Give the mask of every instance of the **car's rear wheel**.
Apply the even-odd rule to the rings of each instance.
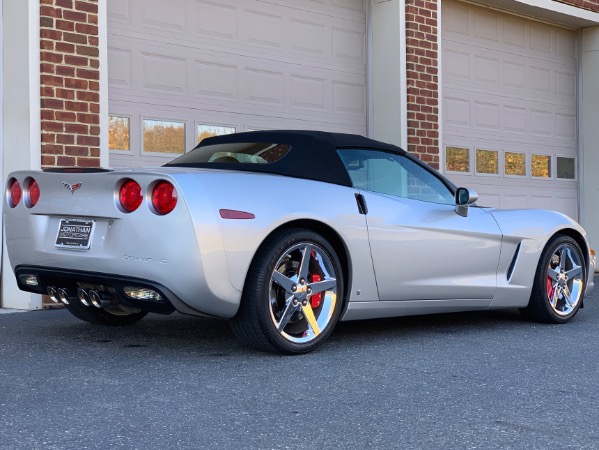
[[[573,238],[563,235],[557,235],[547,244],[541,256],[536,273],[530,300],[528,306],[521,311],[528,318],[535,321],[547,323],[566,323],[574,317],[582,304],[585,287],[585,262],[582,251],[579,245]]]
[[[340,314],[343,298],[343,276],[339,260],[333,247],[319,234],[303,229],[291,229],[277,232],[266,240],[258,251],[249,269],[239,311],[231,321],[232,330],[244,344],[259,350],[287,354],[299,354],[312,351],[324,342],[331,333]]]
[[[92,306],[85,306],[77,299],[71,299],[67,308],[75,317],[87,322],[101,325],[114,326],[124,326],[133,324],[144,318],[148,313],[144,311],[130,312],[124,310],[117,306],[109,309],[99,308]]]

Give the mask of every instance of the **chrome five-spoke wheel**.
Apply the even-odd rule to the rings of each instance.
[[[317,233],[302,228],[279,231],[267,239],[257,253],[248,273],[239,311],[236,317],[231,320],[231,326],[236,335],[249,346],[262,350],[290,354],[305,353],[318,347],[330,334],[340,314],[343,297],[343,275],[339,258],[330,243]]]
[[[315,339],[327,328],[331,320],[337,301],[337,282],[335,270],[331,259],[324,250],[317,245],[307,242],[302,242],[292,246],[284,252],[275,265],[270,282],[270,315],[274,325],[283,338],[295,343],[305,343]]]
[[[571,243],[565,243],[558,246],[551,257],[547,270],[546,293],[552,309],[558,316],[567,316],[573,312],[578,306],[582,298],[583,276],[583,265],[578,249],[573,247]]]
[[[532,320],[549,323],[565,323],[572,319],[582,305],[585,287],[586,267],[585,260],[580,246],[573,238],[563,235],[557,235],[548,243],[541,256],[536,274],[529,304],[522,312]]]

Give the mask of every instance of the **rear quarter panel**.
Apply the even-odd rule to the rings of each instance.
[[[349,257],[350,273],[346,274],[350,285],[349,299],[357,297],[361,301],[376,301],[378,297],[370,253],[365,216],[358,213],[354,189],[332,184],[275,175],[234,172],[214,172],[201,174],[201,184],[192,175],[176,177],[185,196],[193,221],[197,226],[211,220],[206,214],[207,208],[216,214],[216,221],[223,244],[230,283],[238,290],[242,291],[251,261],[262,242],[275,230],[297,221],[309,220],[332,228],[342,241]],[[218,213],[220,209],[238,210],[255,214],[255,219],[248,220],[222,219]]]

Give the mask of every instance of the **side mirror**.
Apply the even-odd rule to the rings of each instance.
[[[455,197],[455,202],[456,206],[455,210],[457,214],[464,217],[468,217],[468,209],[469,205],[477,201],[478,195],[476,192],[463,187],[461,187],[456,190]]]

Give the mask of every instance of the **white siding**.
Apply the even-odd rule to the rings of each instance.
[[[233,127],[238,131],[281,128],[316,129],[366,134],[366,4],[363,0],[220,0],[108,0],[109,114],[129,117],[131,122],[131,150],[127,152],[111,152],[111,165],[161,165],[173,156],[143,155],[141,138],[142,118],[173,120],[186,123],[186,150],[195,147],[197,123]]]

